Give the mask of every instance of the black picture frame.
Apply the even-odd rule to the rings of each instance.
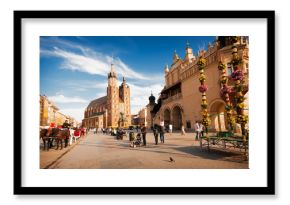
[[[14,195],[45,195],[49,194],[60,195],[81,195],[85,194],[90,195],[117,195],[121,194],[140,195],[229,195],[271,195],[275,194],[275,105],[275,11],[14,11]],[[50,19],[54,19],[61,18],[75,18],[79,19],[94,18],[135,18],[139,19],[154,18],[181,18],[214,19],[223,19],[227,18],[236,19],[266,19],[267,23],[267,82],[271,82],[271,86],[267,86],[267,126],[267,186],[263,187],[26,187],[22,186],[22,159],[21,161],[22,151],[21,147],[22,141],[22,123],[21,119],[22,113],[21,107],[22,103],[21,81],[22,75],[22,55],[21,51],[22,47],[22,19]]]

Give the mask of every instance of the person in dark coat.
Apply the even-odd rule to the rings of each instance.
[[[70,123],[69,125],[68,120],[65,120],[65,121],[62,126],[62,128],[64,128],[69,129],[70,127]],[[68,145],[68,139],[65,139],[65,147],[69,146]]]
[[[141,130],[143,141],[143,146],[146,146],[146,138],[147,130],[145,125],[143,123]]]
[[[70,123],[69,125],[68,120],[65,120],[64,124],[63,122],[62,128],[64,128],[69,129],[70,127]]]
[[[155,145],[159,144],[158,143],[158,128],[156,124],[152,127],[154,137],[155,139]]]

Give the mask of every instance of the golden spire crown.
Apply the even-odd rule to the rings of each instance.
[[[166,64],[165,69],[166,74],[168,72],[169,72],[168,64]]]

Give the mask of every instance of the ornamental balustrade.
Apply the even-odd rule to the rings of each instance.
[[[182,98],[182,93],[178,93],[174,95],[167,98],[163,100],[163,104],[166,104],[175,100]]]

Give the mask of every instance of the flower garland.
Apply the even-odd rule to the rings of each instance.
[[[231,74],[231,78],[235,81],[239,81],[237,80],[242,81],[244,79],[244,75],[242,71],[238,69],[237,70],[233,70],[235,71]],[[236,66],[235,68],[237,68]]]
[[[206,59],[202,56],[200,56],[198,63],[197,61],[198,68],[200,72],[200,75],[199,80],[201,84],[198,89],[200,90],[198,91],[202,93],[202,100],[201,104],[202,112],[201,111],[202,119],[202,123],[205,127],[206,135],[208,131],[208,127],[211,121],[210,120],[207,108],[208,108],[208,106],[206,96],[206,92],[208,89],[208,88],[205,84],[206,77],[204,73],[204,69],[206,64]]]
[[[232,63],[234,70],[234,71],[231,76],[231,77],[235,82],[235,87],[234,85],[235,91],[236,111],[237,113],[236,118],[236,122],[240,124],[242,130],[243,140],[244,146],[246,142],[246,133],[245,126],[248,122],[248,116],[244,114],[244,109],[245,105],[244,102],[245,98],[243,92],[243,84],[244,76],[243,72],[240,68],[239,66],[242,62],[238,55],[238,50],[236,45],[237,41],[238,43],[239,37],[234,36],[230,38],[230,39],[233,45],[232,48]]]
[[[226,117],[228,125],[229,125],[232,131],[235,123],[235,118],[232,116],[233,112],[233,108],[231,103],[230,100],[229,94],[232,93],[232,89],[227,85],[228,81],[228,77],[226,74],[226,68],[225,64],[224,64],[220,61],[218,65],[218,68],[221,72],[220,82],[221,84],[221,89],[220,93],[225,102]]]

